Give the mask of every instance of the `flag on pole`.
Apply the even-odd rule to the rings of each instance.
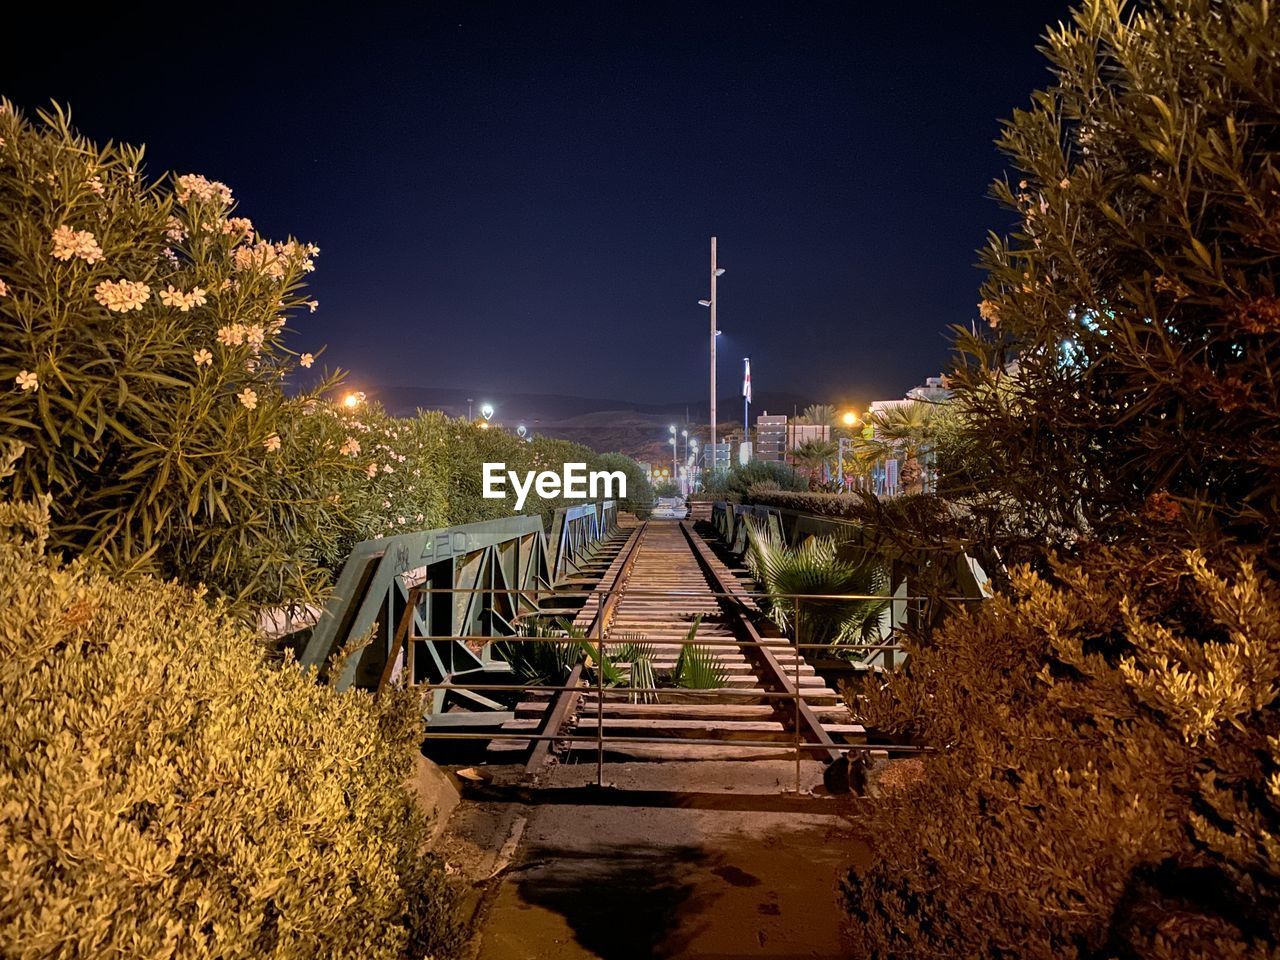
[[[750,362],[749,358],[744,358],[744,378],[742,390],[742,394],[748,404],[750,403],[752,395],[751,388],[751,383]]]

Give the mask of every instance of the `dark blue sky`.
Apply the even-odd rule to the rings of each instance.
[[[327,362],[351,369],[355,382],[564,393],[634,400],[685,401],[705,394],[707,247],[712,232],[720,237],[723,378],[734,393],[742,355],[751,354],[756,388],[794,392],[816,400],[894,396],[940,369],[947,357],[946,327],[973,319],[980,275],[972,266],[987,229],[1006,221],[985,190],[1004,165],[992,146],[999,121],[1048,78],[1036,45],[1046,23],[1066,15],[1065,2],[1013,0],[1004,3],[434,4],[422,9],[353,5],[339,15],[290,4],[288,13],[257,6],[210,8],[202,26],[187,14],[133,11],[103,21],[28,13],[10,29],[0,89],[28,110],[53,97],[69,103],[86,134],[147,143],[151,170],[197,171],[232,185],[244,214],[275,239],[292,233],[323,248],[313,286],[322,309],[301,321],[300,348],[328,343]]]

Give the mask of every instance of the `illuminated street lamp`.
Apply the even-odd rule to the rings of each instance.
[[[526,426],[523,424],[519,424],[516,431],[517,435],[523,440],[526,436],[528,431]]]
[[[361,391],[350,391],[343,396],[341,403],[347,410],[354,410],[364,402],[366,395]]]
[[[491,420],[495,412],[494,406],[490,403],[486,402],[480,407],[480,412],[485,421]]]
[[[838,438],[838,474],[841,491],[846,490],[846,483],[843,465],[845,444],[850,442],[850,438],[842,436]],[[856,413],[852,411],[847,411],[842,415],[841,419],[844,426],[851,429],[858,421],[858,417]]]

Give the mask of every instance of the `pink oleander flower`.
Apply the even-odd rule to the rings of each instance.
[[[8,296],[9,291],[6,283],[0,278],[0,297],[4,297]]]
[[[268,453],[276,452],[281,448],[281,440],[277,433],[273,433],[264,440],[264,447]]]
[[[237,394],[238,401],[248,410],[254,410],[258,402],[256,391],[247,386],[241,393]]]
[[[91,265],[103,259],[104,254],[91,231],[76,231],[66,225],[61,225],[52,232],[52,253],[55,258],[64,261],[79,257]]]
[[[345,441],[341,447],[339,452],[343,455],[354,457],[360,453],[361,446],[358,440],[353,437],[347,437]]]
[[[371,478],[377,475],[378,471],[378,467],[377,463],[371,462],[366,469],[367,476]]]
[[[193,353],[192,357],[197,367],[204,366],[209,366],[212,364],[213,356],[209,349],[201,348]]]
[[[307,352],[301,355],[299,359],[299,364],[304,368],[311,368],[315,359],[312,353]]]
[[[24,369],[19,373],[15,379],[17,387],[24,391],[37,391],[39,388],[39,380],[37,374]]]
[[[245,329],[242,324],[237,323],[229,325],[225,325],[217,330],[217,338],[218,342],[225,346],[238,346],[245,342]]]
[[[168,239],[177,242],[184,240],[187,236],[187,232],[181,220],[178,217],[170,215],[167,220],[165,234]]]
[[[84,186],[88,187],[95,195],[102,196],[105,192],[105,187],[99,176],[92,176],[84,182]]]
[[[226,184],[218,181],[211,181],[199,174],[187,174],[177,177],[175,184],[175,191],[178,201],[185,204],[192,199],[202,202],[217,202],[229,205],[232,201],[232,192]]]
[[[182,312],[188,312],[192,307],[202,306],[207,302],[205,291],[198,287],[194,287],[190,292],[183,292],[169,284],[159,295],[162,303],[166,306],[175,307]]]
[[[131,310],[140,310],[150,296],[150,287],[145,283],[126,280],[102,281],[95,288],[95,300],[112,312],[127,312]]]

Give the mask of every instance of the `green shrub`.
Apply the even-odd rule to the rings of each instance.
[[[680,496],[680,487],[678,483],[672,480],[666,479],[659,482],[655,488],[655,497],[668,498],[675,498]]]
[[[542,436],[527,441],[499,428],[482,429],[466,419],[453,419],[438,411],[421,411],[414,417],[391,417],[376,403],[366,403],[353,410],[327,405],[319,414],[334,421],[335,436],[356,438],[359,446],[352,459],[357,468],[344,479],[340,497],[344,525],[338,535],[326,542],[325,564],[337,569],[357,542],[403,532],[501,518],[515,513],[515,495],[508,483],[505,499],[483,498],[483,463],[499,461],[515,472],[559,470],[565,462],[582,462],[591,470],[621,471],[627,475],[628,497],[620,502],[621,509],[639,509],[653,498],[636,461],[619,454],[598,454],[584,445]],[[521,513],[540,516],[547,530],[556,509],[585,502],[561,497],[544,500],[531,492]]]
[[[1280,591],[1246,561],[1215,572],[1199,554],[1152,559],[1144,549],[1095,554],[1045,579],[1024,569],[1015,574],[1012,590],[950,620],[926,643],[909,643],[910,669],[854,705],[866,722],[941,748],[925,759],[922,780],[868,809],[874,853],[868,869],[851,873],[846,890],[866,955],[878,957],[1162,958],[1280,956]]]
[[[7,957],[397,958],[449,951],[456,942],[450,895],[439,864],[422,850],[425,822],[406,790],[421,729],[404,701],[332,692],[289,663],[269,663],[261,645],[221,609],[185,587],[144,578],[118,583],[77,562],[65,567],[45,556],[48,516],[44,506],[0,501],[0,806],[0,953]]]
[[[58,110],[31,124],[0,100],[0,432],[27,448],[14,481],[17,497],[52,494],[51,547],[100,562],[115,572],[147,572],[193,584],[203,582],[218,595],[258,604],[315,599],[327,581],[316,562],[337,526],[332,495],[349,463],[329,425],[307,415],[314,398],[286,395],[283,386],[298,361],[284,345],[285,325],[313,305],[303,287],[317,250],[294,240],[272,244],[235,212],[229,188],[192,174],[154,183],[143,174],[141,149],[113,144],[100,147],[76,135]]]
[[[753,460],[744,465],[737,464],[713,474],[709,474],[705,477],[703,492],[713,498],[742,502],[742,498],[753,485],[764,483],[775,483],[778,489],[789,491],[808,490],[807,478],[799,476],[788,464],[771,461]]]
[[[919,760],[920,780],[903,795],[871,810],[871,866],[851,876],[847,890],[865,954],[878,957],[1183,958],[1280,957],[1280,600],[1274,574],[1280,566],[1280,392],[1280,304],[1276,290],[1279,19],[1266,2],[1158,0],[1140,6],[1085,0],[1069,21],[1047,32],[1053,82],[1005,124],[1000,143],[1017,172],[994,193],[1019,219],[1009,237],[993,236],[983,258],[988,271],[979,308],[987,329],[958,336],[964,361],[951,379],[957,413],[939,450],[944,493],[963,502],[946,534],[982,544],[1016,571],[994,599],[910,640],[908,668],[856,706],[870,725],[899,731],[934,749]],[[868,518],[873,535],[924,542],[937,534],[924,513]]]
[[[593,469],[614,471],[619,470],[627,475],[627,497],[620,501],[620,509],[633,514],[641,519],[648,518],[657,495],[645,472],[633,458],[620,453],[612,452],[593,456]]]

